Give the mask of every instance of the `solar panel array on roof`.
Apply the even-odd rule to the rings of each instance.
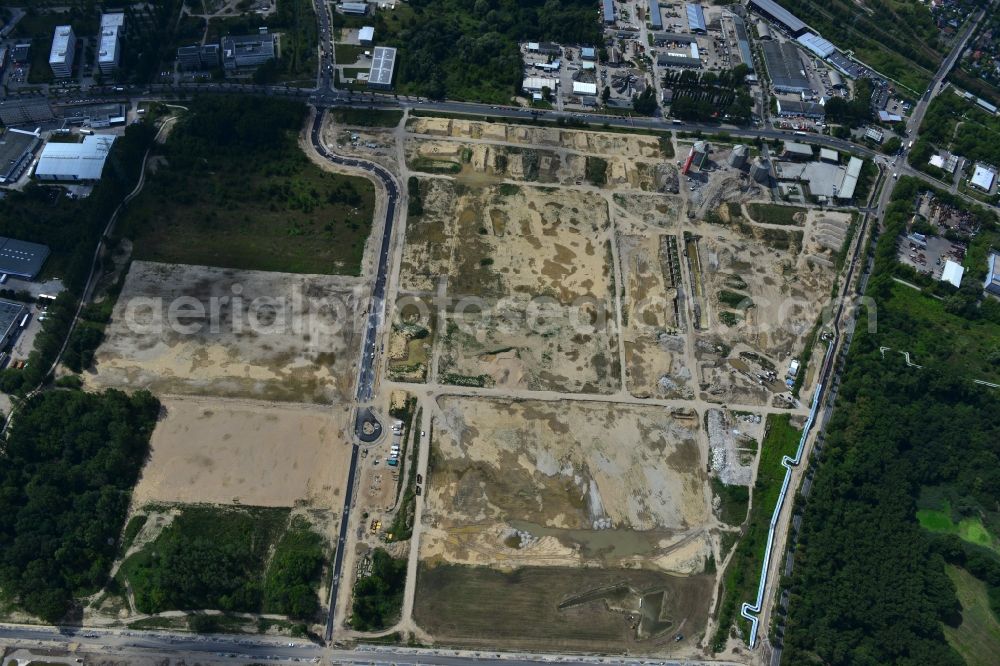
[[[808,26],[790,12],[772,0],[749,0],[748,6],[766,17],[770,18],[784,27],[792,36],[797,36],[806,30]]]
[[[370,73],[368,82],[368,86],[387,89],[392,87],[392,84],[397,50],[392,47],[379,46],[374,48]]]
[[[801,60],[797,48],[791,43],[787,42],[781,43],[773,41],[761,42],[765,63],[775,91],[783,92],[805,92],[811,90],[809,80],[802,68]]]
[[[693,32],[707,33],[707,26],[703,10],[700,4],[686,3],[685,8],[689,29]]]

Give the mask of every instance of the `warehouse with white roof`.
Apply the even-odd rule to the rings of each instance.
[[[41,180],[58,181],[95,181],[100,179],[107,158],[116,137],[112,135],[90,135],[84,137],[83,143],[48,143],[42,150],[35,172],[35,177]]]
[[[971,180],[971,184],[985,192],[989,192],[992,188],[996,177],[996,172],[988,167],[981,164],[976,164],[973,175]]]

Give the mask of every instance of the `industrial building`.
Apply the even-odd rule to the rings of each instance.
[[[988,293],[995,295],[1000,296],[1000,256],[995,252],[991,252],[988,259],[988,270],[984,285],[984,290]]]
[[[748,33],[744,20],[740,16],[732,15],[732,19],[737,40],[737,45],[741,60],[749,69],[752,73],[754,70],[754,66]]]
[[[12,301],[0,300],[0,349],[6,348],[14,338],[19,330],[21,321],[28,312],[27,308],[22,304]]]
[[[257,35],[229,36],[222,37],[221,44],[222,62],[225,69],[230,70],[242,68],[256,67],[274,58],[276,53],[274,36],[268,32],[266,27],[262,27]]]
[[[204,45],[194,45],[177,48],[177,61],[180,69],[185,70],[214,69],[220,65],[220,44],[206,44]]]
[[[366,15],[368,11],[368,4],[365,2],[343,2],[338,5],[339,11],[344,14],[351,15]]]
[[[371,46],[373,43],[375,30],[373,26],[363,26],[359,31],[358,35],[359,43],[364,46]]]
[[[700,58],[694,57],[690,55],[678,52],[672,52],[670,53],[664,53],[657,56],[657,64],[661,67],[701,68],[702,64]],[[692,46],[696,46],[694,43]]]
[[[90,135],[84,137],[83,143],[48,143],[43,149],[35,170],[35,177],[41,180],[58,181],[95,181],[100,179],[107,158],[116,137],[112,135]]]
[[[878,114],[879,120],[882,122],[899,122],[903,119],[900,115],[887,112],[883,109],[879,109]]]
[[[0,100],[0,122],[7,126],[13,126],[31,123],[36,123],[51,120],[54,116],[50,103],[45,97],[11,98]]]
[[[811,87],[809,79],[805,73],[798,50],[792,43],[786,42],[769,41],[761,44],[765,62],[774,90],[778,92],[798,93],[811,92]]]
[[[4,132],[0,130],[0,184],[10,184],[16,182],[28,167],[40,142],[39,136],[32,132],[14,129],[9,129]]]
[[[864,138],[871,140],[878,144],[882,143],[884,139],[884,133],[880,129],[873,127],[869,127],[865,129]]]
[[[985,192],[989,192],[992,188],[996,177],[996,173],[991,167],[976,163],[970,184]]]
[[[839,164],[839,159],[840,155],[837,151],[829,148],[820,148],[820,159],[821,161],[833,164]]]
[[[547,88],[551,91],[555,91],[558,84],[558,79],[547,78],[543,77],[527,77],[523,79],[522,88],[524,91],[529,93],[540,92],[545,88]]]
[[[853,199],[863,163],[860,158],[851,157],[846,167],[819,161],[797,162],[779,162],[775,164],[776,177],[781,180],[793,180],[807,183],[811,194],[824,199],[835,199],[846,201]]]
[[[764,21],[758,20],[756,24],[757,33],[760,40],[770,40],[773,38],[770,29]]]
[[[747,145],[739,144],[734,147],[730,155],[728,162],[730,166],[741,170],[747,163],[749,156],[749,149]]]
[[[785,141],[782,156],[791,159],[812,159],[814,155],[810,145],[798,142],[790,141]]]
[[[396,48],[390,47],[379,46],[374,48],[372,58],[372,62],[367,87],[381,89],[392,89],[395,66],[397,52]]]
[[[54,28],[53,40],[49,58],[49,65],[55,77],[63,79],[72,75],[76,38],[71,25],[64,25]]]
[[[654,30],[662,30],[663,26],[662,17],[659,2],[659,0],[649,0],[648,21]]]
[[[593,47],[582,47],[580,50],[580,54],[581,60],[586,61],[596,61],[596,49]]]
[[[808,32],[797,37],[797,42],[818,57],[824,59],[828,57],[836,51],[836,47],[829,41],[811,32]]]
[[[557,44],[549,42],[528,42],[527,47],[528,51],[542,55],[557,56],[557,57],[562,55],[562,48]]]
[[[748,7],[757,13],[773,22],[786,31],[793,37],[797,37],[802,34],[807,30],[806,24],[796,17],[790,12],[772,0],[749,0]]]
[[[573,94],[588,96],[596,96],[597,92],[597,84],[584,82],[574,81],[573,84]]]
[[[777,112],[778,116],[798,116],[820,120],[825,117],[825,108],[821,104],[813,102],[805,102],[797,100],[785,100],[776,98]]]
[[[961,283],[965,270],[963,266],[949,259],[946,259],[942,272],[941,281],[948,282],[957,288],[961,286]]]
[[[63,116],[68,123],[75,125],[87,125],[93,128],[105,128],[125,124],[127,119],[126,115],[127,111],[126,105],[121,103],[108,103],[92,105],[68,107],[63,110]]]
[[[841,75],[837,71],[831,70],[829,72],[829,79],[832,87],[836,89],[843,89],[845,85],[844,81]]]
[[[31,280],[36,278],[50,253],[49,248],[45,245],[2,237],[0,237],[0,273]]]
[[[603,0],[603,17],[605,25],[613,25],[615,22],[615,17],[613,0]]]
[[[692,35],[668,32],[660,32],[658,33],[653,33],[654,44],[661,46],[669,44],[687,44],[696,43],[697,41],[696,37]]]
[[[694,34],[707,34],[707,26],[702,5],[693,3],[685,3],[685,9],[689,30]]]
[[[98,58],[98,69],[105,74],[110,74],[117,70],[120,64],[121,42],[124,33],[125,23],[125,13],[102,14],[99,39]]]
[[[945,156],[941,154],[934,154],[929,160],[929,164],[938,168],[942,169],[948,173],[954,174],[958,164],[958,157],[954,155]]]

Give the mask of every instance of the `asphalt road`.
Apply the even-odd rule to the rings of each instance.
[[[330,152],[323,143],[321,134],[325,108],[317,107],[310,139],[318,153],[331,162],[344,166],[365,170],[379,178],[386,190],[386,205],[375,278],[370,300],[361,359],[359,366],[356,396],[359,413],[374,396],[376,343],[385,317],[385,299],[386,285],[389,268],[389,252],[399,192],[396,182],[390,173],[379,165],[367,161],[343,157]],[[325,638],[327,642],[332,640],[339,589],[343,575],[342,569],[353,502],[359,452],[358,441],[353,447],[336,551],[334,561]]]

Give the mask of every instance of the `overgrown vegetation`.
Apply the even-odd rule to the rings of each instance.
[[[802,222],[795,219],[796,214],[806,214],[806,209],[799,207],[774,204],[760,203],[748,203],[747,208],[751,217],[758,222],[767,224],[786,225],[796,225],[801,226]]]
[[[339,124],[366,127],[396,127],[402,119],[403,112],[399,110],[381,109],[336,108],[331,111],[334,121]]]
[[[678,71],[670,70],[663,76],[663,87],[673,89],[673,97],[670,108],[671,115],[682,120],[699,121],[720,121],[724,120],[740,124],[746,124],[750,122],[753,104],[746,81],[750,69],[745,65],[740,63],[736,68],[718,73],[689,70]]]
[[[355,584],[351,623],[352,628],[361,631],[377,631],[390,626],[397,620],[401,610],[406,574],[407,560],[393,558],[384,549],[378,548],[371,553],[372,564],[371,575],[359,578]]]
[[[229,268],[288,272],[357,275],[374,213],[374,185],[362,178],[325,172],[308,160],[296,142],[306,113],[302,103],[280,99],[228,96],[198,98],[162,147],[162,159],[140,195],[130,205],[122,220],[122,232],[135,240],[135,258],[172,263],[200,264]]]
[[[789,414],[779,415],[772,414],[767,416],[766,435],[761,446],[757,477],[754,485],[752,505],[745,532],[738,544],[723,578],[723,591],[718,613],[719,623],[712,641],[712,649],[717,652],[722,649],[737,620],[739,606],[744,602],[755,600],[770,522],[785,474],[781,461],[785,455],[794,456],[802,433],[791,424]],[[737,629],[746,639],[745,621],[740,620]]]
[[[301,619],[312,619],[319,607],[316,588],[325,557],[322,539],[302,517],[290,521],[288,509],[188,506],[150,543],[124,563],[122,568],[133,590],[137,609],[144,613],[157,613],[169,610],[195,610],[208,609],[239,612],[263,612],[284,614]],[[268,559],[272,546],[275,554]]]
[[[919,181],[903,177],[896,186],[875,251],[875,264],[867,292],[879,305],[877,331],[868,332],[867,311],[861,314],[838,393],[836,409],[826,432],[822,458],[805,508],[793,576],[788,585],[791,596],[783,653],[786,664],[817,660],[833,664],[866,663],[960,664],[963,659],[949,647],[943,627],[961,627],[964,612],[945,570],[945,561],[962,568],[991,586],[990,599],[1000,599],[1000,564],[995,553],[962,539],[956,534],[936,534],[922,528],[917,519],[918,500],[926,488],[946,488],[965,516],[979,516],[987,526],[998,523],[997,503],[1000,498],[1000,466],[995,464],[1000,423],[1000,396],[970,382],[981,368],[973,356],[957,363],[950,349],[961,344],[951,337],[975,322],[976,312],[948,313],[935,307],[939,301],[908,288],[895,289],[896,240],[911,217]],[[908,367],[899,351],[920,349],[915,359],[923,368]],[[932,319],[921,313],[930,306],[937,312]],[[988,340],[997,341],[997,332],[982,331]]]
[[[527,40],[546,40],[568,45],[601,43],[601,29],[592,0],[412,0],[390,12],[379,12],[365,19],[389,45],[400,47],[406,55],[398,64],[397,87],[401,94],[417,94],[437,99],[475,100],[506,103],[516,94],[521,94],[522,64],[518,43]],[[352,20],[335,14],[335,21],[345,24]]]
[[[114,390],[99,394],[76,391],[57,391],[38,394],[16,413],[0,455],[0,540],[0,588],[28,612],[51,624],[62,620],[73,604],[74,597],[92,593],[103,586],[116,553],[116,543],[124,525],[133,486],[148,453],[149,439],[159,414],[160,404],[149,392],[139,391],[130,396]]]
[[[607,174],[608,164],[606,160],[598,157],[586,156],[585,169],[586,178],[590,184],[600,187],[606,184],[607,180]]]

